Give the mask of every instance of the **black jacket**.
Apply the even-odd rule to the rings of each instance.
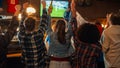
[[[6,59],[7,47],[9,44],[11,40],[16,32],[16,30],[19,24],[16,16],[14,16],[11,21],[9,25],[5,34],[4,35],[0,34],[0,64],[2,64]]]

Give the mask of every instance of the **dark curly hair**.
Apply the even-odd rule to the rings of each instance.
[[[119,12],[117,13],[112,13],[111,17],[110,18],[111,24],[114,25],[120,25],[120,13]]]
[[[93,43],[98,43],[98,42],[100,38],[100,34],[98,29],[96,25],[95,24],[85,23],[86,24],[82,24],[81,27],[80,25],[76,33],[77,34],[77,38],[81,41],[86,43],[95,44]]]
[[[36,20],[32,17],[27,17],[29,18],[26,18],[24,22],[25,26],[25,28],[27,31],[31,31],[35,29],[35,24]]]

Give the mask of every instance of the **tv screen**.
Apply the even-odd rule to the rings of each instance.
[[[68,1],[63,0],[65,1],[59,0],[61,1],[53,1],[52,3],[53,9],[51,15],[51,17],[63,17],[65,11],[68,7]],[[49,6],[51,2],[51,0],[47,0],[46,3],[46,8],[48,9]],[[42,10],[43,8],[41,4],[40,11],[40,16],[42,16]]]

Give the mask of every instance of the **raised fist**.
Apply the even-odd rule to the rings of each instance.
[[[4,11],[3,10],[3,8],[0,8],[0,12]]]
[[[28,1],[27,3],[26,1],[23,5],[23,9],[26,9],[29,5]]]
[[[16,11],[20,11],[21,9],[21,5],[16,5],[15,7]]]
[[[46,2],[43,0],[42,1],[43,8],[46,8]]]

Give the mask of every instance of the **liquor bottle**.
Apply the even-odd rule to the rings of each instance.
[[[52,2],[53,4],[53,0],[51,0],[51,2],[49,8],[49,9],[53,9]]]

